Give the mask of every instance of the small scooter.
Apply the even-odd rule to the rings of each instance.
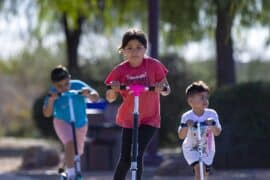
[[[204,176],[203,158],[203,144],[201,131],[201,127],[210,126],[214,126],[216,123],[213,121],[210,125],[205,122],[207,121],[201,122],[198,121],[192,126],[197,129],[197,133],[198,143],[197,150],[199,153],[199,160],[200,176],[200,180],[204,180],[205,179]],[[182,127],[188,127],[187,124],[181,124]],[[211,119],[206,119],[209,120],[213,120]]]

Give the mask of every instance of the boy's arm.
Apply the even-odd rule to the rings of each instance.
[[[216,126],[209,126],[214,135],[215,136],[219,136],[222,130],[220,127]]]
[[[178,129],[178,135],[179,139],[184,139],[187,135],[189,127],[193,127],[194,126],[194,122],[191,120],[187,120],[186,123],[180,125]]]
[[[48,101],[46,105],[43,106],[43,115],[46,117],[51,117],[53,113],[53,108],[54,102],[57,98],[57,94],[52,94],[50,95],[52,96],[48,97]]]
[[[218,116],[216,114],[216,120],[212,119],[213,118],[208,118],[206,121],[206,122],[209,126],[209,127],[213,133],[215,137],[216,136],[219,136],[222,130],[221,126],[220,125],[218,120]],[[214,123],[215,123],[215,125],[211,125]]]
[[[179,126],[178,131],[178,135],[179,139],[183,140],[187,135],[188,129],[188,127],[183,127]]]

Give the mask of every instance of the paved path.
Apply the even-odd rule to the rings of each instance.
[[[250,170],[240,170],[216,171],[210,176],[208,180],[270,180],[270,169],[264,170],[258,170],[252,169]],[[7,180],[57,180],[60,178],[56,175],[55,171],[46,171],[48,172],[40,171],[32,171],[30,172],[21,172],[4,174],[0,174],[0,179]],[[143,180],[192,180],[194,179],[190,176],[166,177],[160,177],[154,176],[153,170],[151,169],[146,169],[144,175]],[[84,180],[111,180],[112,178],[112,172],[108,171],[104,171],[100,172],[90,172],[84,173]]]
[[[18,170],[21,163],[21,156],[24,148],[41,143],[40,141],[30,139],[24,140],[19,140],[12,138],[0,138],[0,180],[59,180],[55,170],[47,171],[42,170],[30,171],[20,171]],[[239,170],[215,171],[207,180],[270,180],[270,169],[261,170],[251,169],[249,170]],[[143,180],[193,180],[193,177],[189,176],[167,177],[159,177],[155,176],[155,169],[151,168],[145,168]],[[84,180],[111,180],[112,178],[113,172],[109,171],[103,171],[101,172],[91,172],[83,173],[84,177]],[[179,154],[179,152],[174,152],[175,154]],[[129,180],[129,178],[126,179]]]

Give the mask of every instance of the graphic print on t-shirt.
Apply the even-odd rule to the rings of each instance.
[[[126,80],[125,84],[132,85],[130,84],[136,85],[134,84],[139,85],[146,85],[144,86],[148,85],[148,81],[147,72],[142,72],[144,73],[133,75],[131,75],[129,74],[124,77],[126,77],[125,82]]]
[[[202,153],[203,151],[204,156],[208,157],[209,155],[209,153],[211,146],[212,141],[211,134],[212,133],[210,129],[206,127],[201,127],[202,149]],[[191,151],[198,151],[198,146],[199,142],[197,136],[197,128],[192,128],[192,133],[195,138],[194,139],[192,143],[192,147]]]

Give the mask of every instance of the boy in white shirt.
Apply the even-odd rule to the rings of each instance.
[[[204,122],[209,126],[201,126],[201,132],[203,151],[203,155],[202,159],[204,166],[204,175],[206,180],[207,178],[214,158],[215,152],[215,145],[214,136],[218,136],[222,130],[216,111],[208,108],[209,102],[208,103],[209,92],[209,88],[203,81],[193,82],[193,83],[187,87],[186,91],[187,101],[191,109],[183,114],[181,119],[181,123],[178,129],[178,135],[180,139],[184,139],[182,146],[184,156],[188,164],[193,167],[195,174],[195,180],[200,180],[199,159],[199,153],[197,150],[198,144],[197,129],[193,126],[198,122]]]

